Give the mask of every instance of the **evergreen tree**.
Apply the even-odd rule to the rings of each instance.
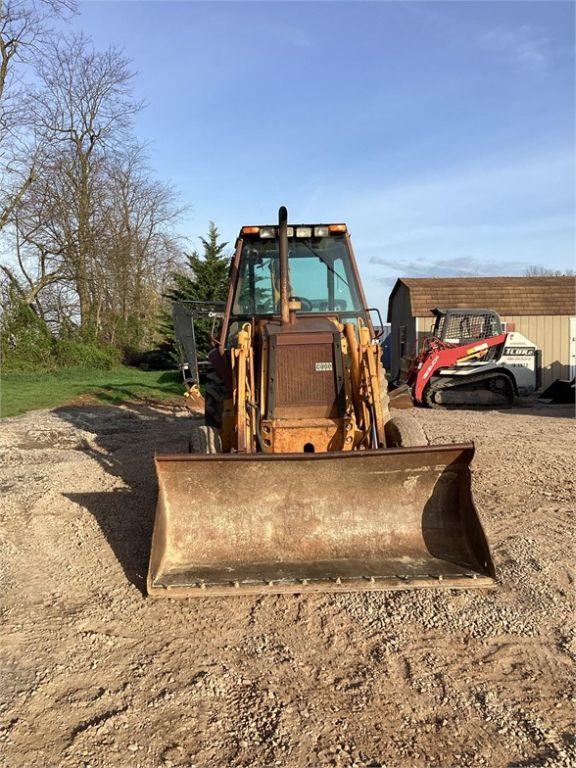
[[[201,237],[202,253],[194,250],[187,257],[187,272],[175,272],[171,274],[172,284],[165,297],[172,303],[179,301],[225,302],[227,293],[229,266],[229,258],[225,253],[228,242],[220,242],[220,235],[215,224],[210,220],[207,237]],[[199,360],[205,359],[211,347],[210,334],[212,327],[212,319],[195,320],[194,327]],[[164,314],[161,325],[161,331],[165,342],[175,354],[176,347],[170,306],[170,312]]]

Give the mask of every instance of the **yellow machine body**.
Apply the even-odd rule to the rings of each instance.
[[[148,593],[155,597],[184,597],[262,593],[492,586],[495,582],[494,566],[471,494],[472,444],[428,446],[418,423],[408,415],[396,416],[389,410],[386,377],[380,362],[380,347],[371,322],[344,225],[294,227],[293,249],[288,248],[287,226],[281,210],[276,251],[275,240],[259,241],[259,232],[273,227],[248,227],[249,235],[239,238],[219,345],[211,356],[212,371],[205,392],[207,425],[196,429],[192,453],[156,456],[159,492],[148,578]],[[316,270],[326,265],[326,296],[310,299],[292,294],[287,264],[292,257],[297,271],[308,258]],[[269,313],[249,315],[264,291],[262,274],[270,276]],[[297,239],[299,231],[324,233],[303,246]],[[344,279],[349,303],[334,298]]]

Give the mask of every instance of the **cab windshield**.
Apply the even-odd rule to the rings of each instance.
[[[332,236],[321,238],[289,240],[290,295],[301,302],[300,313],[333,313],[356,316],[363,311],[344,237]],[[246,240],[243,245],[237,288],[232,312],[236,316],[271,315],[280,313],[280,285],[278,240]]]

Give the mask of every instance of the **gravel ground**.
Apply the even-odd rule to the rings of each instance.
[[[0,760],[4,766],[65,767],[246,766],[335,767],[575,766],[574,720],[576,644],[573,577],[574,425],[570,408],[526,406],[503,411],[415,411],[433,444],[475,439],[474,493],[499,572],[500,584],[496,591],[428,591],[167,601],[151,601],[143,595],[155,500],[153,451],[185,451],[190,422],[182,411],[143,404],[126,407],[98,407],[86,403],[2,421],[0,542],[2,610]]]

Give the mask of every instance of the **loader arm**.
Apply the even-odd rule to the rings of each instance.
[[[370,330],[361,318],[357,318],[358,337],[353,324],[347,323],[344,328],[348,352],[350,356],[350,391],[357,423],[361,436],[356,442],[357,446],[375,449],[385,447],[385,438],[384,431],[385,417],[382,406],[382,386],[379,357],[379,346],[372,337]]]
[[[252,453],[254,448],[253,441],[252,419],[248,405],[251,401],[251,394],[253,378],[252,371],[253,353],[251,339],[251,324],[245,323],[238,335],[238,346],[232,349],[231,359],[234,385],[234,406],[236,441],[236,450],[240,452]]]

